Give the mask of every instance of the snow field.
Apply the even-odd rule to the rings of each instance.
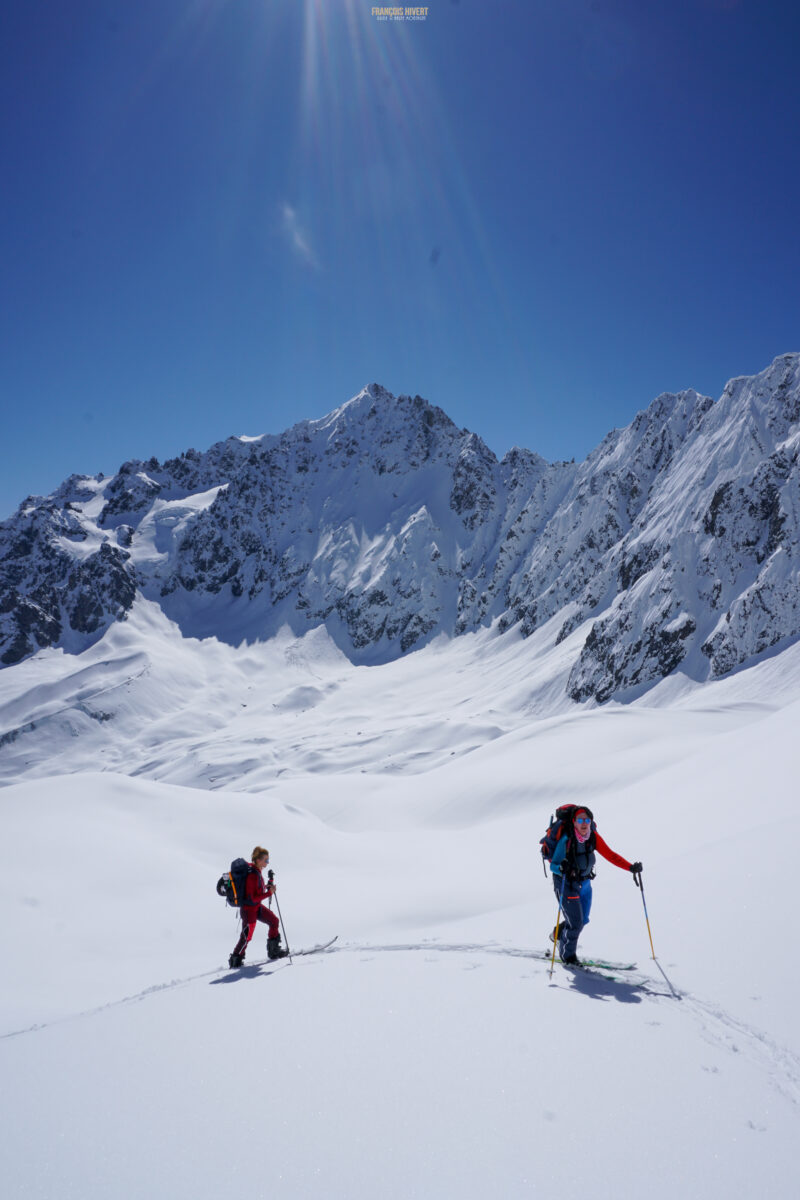
[[[672,678],[639,704],[535,715],[560,668],[534,641],[464,638],[378,669],[352,668],[320,638],[241,649],[180,642],[156,620],[144,640],[133,625],[77,661],[53,652],[0,676],[0,710],[29,716],[57,683],[63,712],[3,746],[7,786],[0,791],[0,953],[8,968],[0,1000],[0,1065],[8,1102],[0,1133],[3,1194],[15,1200],[215,1198],[238,1187],[291,1200],[545,1198],[578,1188],[594,1197],[711,1198],[759,1194],[790,1200],[797,1194],[794,1152],[800,1097],[792,928],[798,674],[796,649],[702,689]],[[579,952],[639,964],[613,980],[557,968],[551,981],[542,953],[557,911],[551,883],[543,875],[537,844],[553,807],[571,799],[589,803],[610,846],[645,863],[646,898],[659,962],[683,998],[675,1000],[651,957],[641,898],[629,875],[600,860],[592,916]],[[339,934],[333,953],[266,965],[260,926],[243,972],[222,969],[238,932],[235,917],[213,893],[216,876],[257,841],[270,847],[287,931],[296,948]],[[78,718],[101,701],[85,691],[109,679],[108,721]],[[224,756],[232,771],[246,763],[239,788],[209,780]]]
[[[558,972],[551,987],[546,965],[474,951],[461,954],[422,949],[408,952],[350,951],[245,973],[205,977],[4,1044],[3,1059],[19,1085],[4,1134],[12,1197],[210,1196],[238,1185],[294,1197],[409,1196],[551,1195],[562,1188],[589,1187],[594,1195],[745,1194],[757,1178],[776,1195],[787,1196],[783,1145],[793,1136],[796,1113],[720,1044],[698,1044],[695,1023],[673,1002],[637,996],[637,991]],[[246,1099],[239,1112],[228,1099],[238,1083]]]

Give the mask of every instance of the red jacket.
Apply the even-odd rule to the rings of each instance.
[[[245,890],[245,902],[241,905],[242,909],[248,908],[257,909],[263,900],[271,896],[274,890],[271,884],[265,884],[262,874],[251,864],[251,870],[246,877]]]
[[[596,851],[603,857],[614,865],[623,869],[630,870],[632,865],[623,857],[616,852],[610,849],[601,836],[596,830],[595,835]]]

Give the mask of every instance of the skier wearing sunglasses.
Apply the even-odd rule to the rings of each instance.
[[[588,922],[592,901],[592,882],[597,853],[613,864],[636,875],[642,872],[642,862],[631,863],[610,848],[597,831],[592,812],[587,807],[578,807],[569,815],[564,813],[551,856],[546,853],[546,838],[542,840],[542,854],[549,858],[555,893],[560,902],[562,921],[558,933],[558,948],[563,963],[578,964],[577,945],[581,931]],[[556,932],[555,928],[549,937],[555,941]]]

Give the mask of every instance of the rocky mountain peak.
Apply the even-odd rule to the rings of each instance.
[[[495,622],[500,633],[515,628],[525,636],[552,620],[555,640],[573,639],[575,660],[568,687],[574,700],[621,698],[679,668],[701,678],[724,672],[800,633],[798,574],[798,448],[800,444],[800,355],[782,355],[756,377],[731,380],[717,403],[691,390],[660,395],[625,428],[612,431],[582,463],[551,463],[517,446],[499,461],[477,434],[458,428],[444,411],[419,396],[394,395],[375,382],[323,418],[301,422],[279,435],[232,437],[202,452],[192,449],[165,462],[130,460],[112,478],[72,476],[49,498],[29,498],[0,529],[0,661],[8,666],[48,645],[78,651],[127,614],[139,595],[155,602],[189,635],[265,639],[286,624],[298,634],[321,623],[355,661],[379,662],[407,652],[439,633],[457,634]]]

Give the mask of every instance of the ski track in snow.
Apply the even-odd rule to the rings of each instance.
[[[652,1002],[680,999],[682,1012],[691,1014],[700,1027],[701,1035],[705,1041],[734,1055],[743,1055],[765,1073],[778,1092],[794,1106],[800,1106],[800,1057],[759,1030],[729,1014],[716,1002],[703,1000],[676,987],[671,993],[656,980],[642,972],[625,972],[624,979],[614,976],[612,970],[568,973],[569,986],[599,999],[613,999],[625,1003],[640,1002],[644,997]],[[217,980],[221,983],[241,977],[254,979],[292,965],[288,958],[275,961],[263,959],[248,963],[234,975],[227,966],[152,985],[139,992],[87,1010],[0,1035],[0,1041],[43,1031],[51,1027],[96,1016],[113,1009],[142,1002],[164,992],[186,987],[205,979]],[[419,952],[429,954],[500,955],[542,964],[544,976],[548,976],[551,957],[548,952],[488,943],[459,943],[408,942],[391,944],[345,943],[318,951],[316,957],[342,953],[366,955]],[[558,987],[565,987],[563,968],[548,982]],[[304,957],[301,951],[295,951],[295,958]]]
[[[178,989],[207,978],[220,975],[231,970],[227,967],[219,967],[215,969],[179,979],[175,979],[151,985],[139,992],[114,1000],[93,1008],[74,1013],[45,1022],[37,1023],[28,1027],[0,1034],[0,1041],[43,1031],[52,1027],[96,1016],[109,1010],[143,1001],[159,993]],[[271,974],[272,971],[262,972],[261,967],[271,964],[271,960],[264,959],[252,962],[239,969],[239,973],[254,978],[260,974]],[[276,965],[285,961],[279,959]]]
[[[704,1040],[735,1055],[742,1054],[768,1074],[771,1082],[781,1095],[795,1106],[800,1106],[800,1057],[752,1026],[732,1016],[714,1002],[705,1001],[685,993],[682,997],[687,1001],[686,1008],[696,1016]]]
[[[223,966],[209,971],[152,985],[139,992],[111,1001],[99,1006],[45,1022],[37,1023],[25,1028],[0,1034],[0,1041],[42,1031],[50,1027],[98,1015],[111,1009],[140,1002],[161,992],[173,990],[184,987],[203,979],[221,975],[226,976],[232,972],[231,968]],[[242,967],[237,969],[237,977],[255,978],[259,975],[270,975],[282,965],[291,965],[291,959],[287,958],[274,960],[266,958],[247,962]],[[296,959],[311,954],[310,949],[291,952]],[[328,946],[315,952],[319,954],[332,953],[333,948]],[[266,966],[271,967],[269,971],[261,971]]]

